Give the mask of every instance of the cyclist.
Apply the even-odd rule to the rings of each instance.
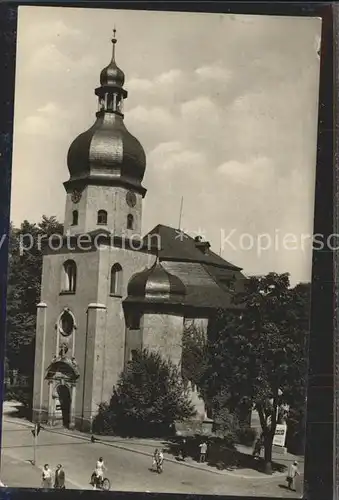
[[[94,470],[93,476],[95,476],[93,482],[93,489],[96,489],[97,485],[100,486],[102,485],[104,477],[103,475],[106,468],[102,457],[100,457],[97,462],[96,465],[95,472]]]

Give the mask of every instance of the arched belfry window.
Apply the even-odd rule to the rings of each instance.
[[[77,210],[74,210],[72,213],[72,225],[78,225],[78,215],[79,215]]]
[[[100,225],[106,225],[107,223],[107,212],[104,210],[99,210],[97,216],[97,224]]]
[[[134,229],[134,218],[132,214],[128,214],[127,219],[127,229],[132,230],[130,229]]]
[[[77,272],[76,263],[72,260],[67,260],[63,265],[63,286],[62,291],[71,293],[75,293],[76,289],[76,278]]]
[[[122,296],[122,268],[120,264],[117,263],[112,266],[111,270],[110,285],[110,293],[111,295],[115,295]]]

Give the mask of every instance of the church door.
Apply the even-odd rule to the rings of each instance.
[[[70,422],[71,400],[71,396],[69,388],[65,385],[59,385],[57,389],[57,391],[59,398],[61,408],[63,425],[64,427],[69,428]]]

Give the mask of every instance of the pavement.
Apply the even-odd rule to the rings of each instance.
[[[251,469],[242,469],[230,471],[219,471],[205,464],[199,464],[190,459],[180,463],[171,455],[165,454],[164,471],[162,475],[151,472],[152,455],[154,448],[162,444],[161,440],[124,439],[115,437],[100,438],[99,442],[91,443],[88,436],[76,431],[43,429],[39,434],[35,466],[31,463],[34,457],[33,438],[31,432],[32,424],[24,420],[15,418],[6,410],[3,417],[2,436],[1,479],[9,487],[41,487],[41,471],[44,463],[49,463],[53,469],[57,463],[62,463],[66,472],[66,488],[71,489],[90,489],[89,479],[98,457],[103,455],[107,469],[107,475],[111,482],[111,489],[121,491],[157,492],[270,496],[293,498],[300,497],[302,493],[302,483],[297,484],[297,493],[288,491],[285,487],[285,474],[278,473],[268,476]],[[295,457],[289,456],[279,456],[278,460],[286,465]]]

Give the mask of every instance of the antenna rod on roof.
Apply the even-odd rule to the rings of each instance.
[[[181,227],[182,214],[183,210],[183,195],[181,198],[180,210],[179,217],[179,224],[178,228],[180,231]]]

